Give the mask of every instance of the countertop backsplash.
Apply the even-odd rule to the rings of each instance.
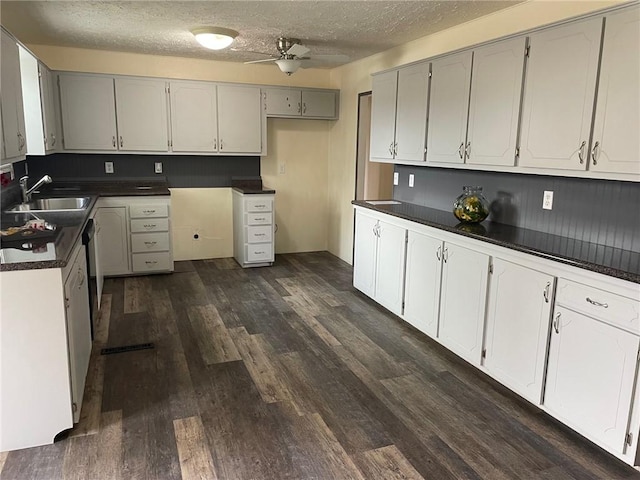
[[[399,173],[399,185],[394,187],[394,199],[440,210],[452,211],[453,203],[465,184],[483,186],[483,194],[491,204],[491,212],[488,220],[505,224],[631,251],[640,251],[640,190],[637,183],[607,180],[595,180],[550,176],[533,175],[418,167],[395,165],[395,171]],[[553,191],[553,210],[542,210],[543,192]],[[409,174],[414,174],[414,188],[408,186]]]

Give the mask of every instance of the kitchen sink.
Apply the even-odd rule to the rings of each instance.
[[[19,204],[5,211],[7,212],[36,212],[71,211],[76,211],[85,210],[88,206],[90,202],[90,197],[79,197],[75,198],[43,198],[37,199],[25,204]]]

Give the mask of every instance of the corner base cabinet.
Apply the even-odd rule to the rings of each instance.
[[[250,267],[269,266],[275,261],[275,215],[274,204],[275,197],[274,193],[258,194],[245,194],[233,189],[233,218],[234,258],[242,268]]]

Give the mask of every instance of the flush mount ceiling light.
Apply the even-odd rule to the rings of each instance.
[[[216,50],[224,49],[230,45],[238,34],[238,32],[230,29],[218,27],[202,27],[191,30],[191,32],[199,43],[206,48]]]
[[[280,70],[288,75],[290,75],[296,71],[301,66],[302,62],[296,59],[279,59],[274,62],[279,66]]]

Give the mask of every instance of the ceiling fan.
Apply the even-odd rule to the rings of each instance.
[[[305,63],[327,62],[338,63],[343,63],[349,61],[349,56],[340,54],[316,55],[309,55],[310,49],[300,43],[300,39],[280,37],[276,42],[276,47],[279,55],[268,59],[243,62],[246,64],[251,64],[269,62],[275,62],[283,73],[290,75],[296,72],[300,67],[304,68]],[[258,54],[263,52],[254,52]]]

